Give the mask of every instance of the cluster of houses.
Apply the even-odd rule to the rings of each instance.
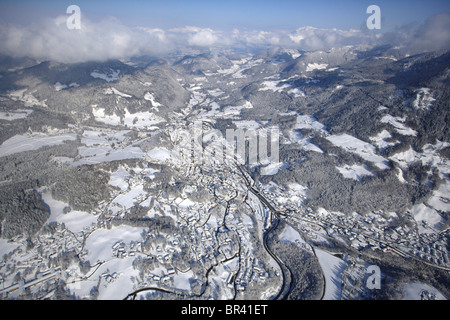
[[[414,255],[420,258],[439,265],[450,267],[449,259],[449,255],[447,251],[443,245],[435,243],[432,243],[427,246],[422,246],[414,247],[411,251]]]
[[[232,274],[228,277],[227,282],[227,288],[233,288],[233,279],[234,281],[236,291],[241,292],[245,291],[248,285],[252,283],[265,282],[269,277],[269,273],[265,269],[263,264],[256,258],[249,256],[247,256],[243,262],[242,266],[243,270],[236,275],[231,276]]]
[[[145,275],[144,279],[140,281],[138,286],[142,288],[154,285],[155,286],[167,284],[169,284],[173,282],[173,277],[171,276],[176,275],[177,271],[175,268],[169,268],[164,270],[162,269],[157,270],[156,269],[154,273],[149,273]]]
[[[419,235],[418,232],[407,224],[393,227],[390,226],[392,218],[388,214],[386,218],[382,212],[376,212],[366,215],[348,215],[331,213],[326,215],[320,214],[308,208],[301,207],[297,203],[297,209],[293,208],[291,203],[288,202],[278,207],[288,213],[288,215],[302,222],[303,231],[314,241],[321,241],[321,230],[315,230],[314,226],[321,226],[325,229],[328,236],[334,236],[346,239],[350,241],[350,246],[358,250],[368,247],[374,250],[381,250],[385,252],[391,252],[403,256],[414,256],[441,267],[450,269],[449,255],[446,249],[446,245],[440,242],[431,235]],[[276,194],[270,196],[268,193],[265,197],[277,204],[277,199]],[[407,215],[406,219],[413,220],[412,216]],[[416,225],[415,221],[411,221],[410,225]],[[431,239],[424,239],[428,236]]]
[[[20,294],[25,289],[46,282],[53,281],[61,276],[61,266],[56,262],[59,255],[63,252],[74,250],[81,253],[82,245],[72,232],[68,232],[62,224],[57,224],[54,232],[50,233],[40,233],[33,241],[34,247],[27,249],[27,239],[21,235],[17,236],[10,241],[17,244],[17,248],[11,251],[6,259],[3,259],[0,263],[0,290],[2,297],[7,297],[7,295],[13,292]],[[19,281],[16,280],[18,274],[22,275]]]
[[[142,243],[140,242],[131,242],[128,247],[123,241],[117,241],[112,247],[112,255],[115,257],[119,258],[123,258],[129,256],[135,256],[137,251],[138,252],[142,252]]]

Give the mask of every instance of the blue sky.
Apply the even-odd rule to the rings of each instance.
[[[226,1],[208,0],[189,1],[185,0],[144,1],[132,0],[90,0],[62,0],[3,0],[0,5],[0,21],[7,22],[25,23],[46,17],[52,17],[65,14],[65,9],[72,4],[78,5],[85,16],[94,21],[103,19],[109,16],[113,16],[117,18],[123,23],[130,26],[142,26],[154,28],[169,28],[187,26],[207,27],[221,30],[244,29],[272,30],[287,29],[292,30],[304,26],[312,26],[318,28],[359,29],[369,16],[365,9],[373,3],[381,7],[382,29],[389,31],[396,27],[411,23],[421,23],[430,16],[442,12],[450,12],[450,0],[413,1],[397,0],[393,1],[377,0],[346,0],[342,1],[322,0],[311,1],[291,0],[230,0]]]

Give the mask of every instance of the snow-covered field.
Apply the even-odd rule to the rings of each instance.
[[[376,154],[376,151],[374,146],[368,143],[358,139],[350,135],[346,134],[336,135],[328,136],[327,139],[332,143],[337,146],[342,148],[352,153],[358,154],[360,156],[364,159],[375,164],[379,168],[383,170],[389,168],[387,160],[383,157]]]
[[[102,122],[106,124],[113,125],[120,125],[121,123],[121,118],[114,113],[109,115],[105,113],[105,108],[100,108],[93,104],[92,108],[92,112],[94,116],[96,121]]]
[[[110,69],[109,72],[103,72],[96,70],[92,71],[90,75],[94,78],[102,79],[108,82],[112,82],[117,80],[119,79],[120,71],[121,70],[116,70]]]
[[[123,243],[128,246],[133,242],[141,241],[144,228],[121,225],[110,229],[98,229],[89,235],[85,243],[85,247],[87,254],[85,258],[93,265],[97,263],[101,263],[100,267],[94,273],[96,280],[99,276],[106,275],[102,279],[98,288],[99,293],[98,300],[116,300],[123,299],[128,293],[133,291],[135,283],[131,279],[139,277],[139,271],[132,267],[136,256],[128,256],[120,258],[114,258],[112,246],[118,243]],[[94,287],[98,282],[91,283],[86,282],[87,287]],[[75,286],[72,293],[78,294],[77,289]],[[84,289],[81,285],[79,289]]]
[[[306,72],[310,72],[316,70],[323,70],[327,68],[328,64],[311,63],[310,63],[307,65]]]
[[[0,238],[0,256],[2,256],[2,257],[6,254],[14,250],[21,245],[17,243],[10,241],[7,239]]]
[[[19,119],[23,119],[30,115],[33,111],[34,110],[29,109],[17,109],[15,110],[6,112],[4,111],[0,111],[0,120],[4,120],[11,121]]]
[[[168,160],[172,158],[172,153],[168,150],[164,148],[156,148],[149,151],[148,151],[146,155],[151,159],[155,161],[158,161],[163,162]]]
[[[81,159],[73,162],[73,165],[76,166],[84,164],[95,164],[112,161],[137,158],[142,158],[145,154],[140,148],[132,146],[128,146],[123,148],[117,149],[111,149],[111,147],[96,147],[92,148],[82,147],[78,148]]]
[[[296,128],[295,130],[291,130],[289,133],[289,143],[295,143],[299,144],[301,148],[308,151],[312,151],[320,153],[324,153],[323,152],[319,147],[314,144],[310,142],[310,138],[304,138],[301,132],[299,132]]]
[[[25,107],[30,107],[35,105],[43,107],[48,107],[46,104],[46,100],[39,101],[36,97],[33,96],[32,92],[30,93],[26,92],[29,90],[26,87],[25,89],[21,89],[13,91],[8,92],[8,95],[11,100],[23,102]]]
[[[286,225],[279,237],[279,241],[283,241],[295,243],[304,248],[308,250],[312,250],[312,249],[308,243],[302,238],[299,232],[290,226],[290,225],[286,224]]]
[[[89,213],[80,211],[72,210],[66,213],[63,213],[64,208],[68,207],[68,204],[54,199],[48,191],[42,192],[43,201],[49,206],[51,215],[46,223],[56,222],[60,224],[64,224],[65,228],[78,235],[82,233],[87,234],[84,247],[83,259],[93,266],[99,264],[99,268],[92,268],[85,278],[80,278],[78,265],[70,266],[64,272],[69,275],[67,287],[71,293],[80,298],[89,297],[92,290],[96,285],[99,293],[98,299],[123,299],[127,292],[133,291],[134,282],[129,280],[133,277],[138,277],[138,271],[133,268],[134,256],[118,258],[113,256],[113,247],[116,243],[121,242],[125,244],[129,244],[134,241],[141,241],[144,228],[125,226],[113,227],[110,229],[98,229],[95,227],[97,222],[97,217]],[[133,200],[131,196],[123,195],[124,199],[116,199],[123,205],[129,205],[129,202]],[[83,233],[87,230],[96,230],[91,233]],[[71,283],[70,279],[76,280]]]
[[[110,260],[113,256],[112,248],[116,243],[121,242],[127,244],[133,241],[138,241],[142,240],[142,233],[145,229],[141,227],[135,227],[123,225],[113,227],[110,229],[96,229],[86,240],[85,247],[88,253],[87,254],[86,259],[90,261],[93,266],[96,262]]]
[[[298,88],[293,88],[288,91],[288,94],[291,94],[295,96],[293,97],[305,97],[305,93],[303,91]]]
[[[242,109],[249,109],[253,108],[253,106],[250,101],[245,101],[243,105],[235,106],[228,106],[224,108],[223,113],[218,113],[216,117],[229,118],[233,118],[240,115]]]
[[[288,84],[284,84],[280,85],[280,81],[264,81],[261,88],[259,88],[259,91],[266,91],[270,90],[274,92],[281,92],[285,89],[290,87],[290,85]]]
[[[46,223],[55,222],[64,224],[66,228],[75,233],[77,233],[83,230],[83,228],[88,227],[92,224],[97,223],[97,217],[87,212],[72,210],[70,212],[66,213],[63,212],[64,208],[68,207],[68,204],[54,199],[50,192],[43,192],[42,197],[43,201],[49,206],[50,210],[50,216]]]
[[[404,125],[405,120],[406,122],[406,117],[394,117],[390,115],[386,115],[382,117],[381,122],[389,124],[394,127],[395,130],[400,134],[405,135],[414,136],[418,135],[416,131]]]
[[[389,141],[391,142],[386,141],[387,139],[392,138],[392,137],[391,133],[386,130],[383,130],[375,136],[371,137],[370,140],[381,150],[383,150],[390,147],[396,145],[394,144],[400,143],[397,141],[393,142]]]
[[[426,202],[428,205],[437,210],[444,212],[450,212],[450,181],[446,180],[445,182],[441,183],[441,184],[438,189],[433,191],[432,195],[430,196]]]
[[[116,131],[105,131],[107,132],[85,130],[80,142],[85,145],[78,148],[78,154],[77,158],[72,165],[76,166],[84,164],[97,164],[103,162],[118,160],[137,158],[142,158],[145,154],[139,147],[132,145],[123,145],[123,141],[126,139],[125,135],[130,132],[128,130]]]
[[[355,164],[351,166],[346,165],[342,167],[337,167],[337,168],[342,175],[346,178],[353,179],[359,181],[361,181],[363,176],[373,176],[373,173],[368,170],[365,166]]]
[[[390,159],[396,162],[403,168],[407,168],[411,164],[416,161],[420,161],[423,165],[427,165],[438,168],[440,172],[441,177],[444,178],[443,173],[447,174],[450,173],[450,167],[447,160],[439,155],[439,151],[449,146],[450,144],[446,142],[437,141],[437,143],[433,145],[431,144],[427,144],[422,148],[422,152],[417,152],[410,147],[408,150],[394,154]]]
[[[448,299],[439,291],[435,288],[431,286],[421,282],[415,281],[411,281],[403,286],[404,300],[418,300],[427,299],[444,300]]]
[[[422,204],[418,204],[412,207],[412,213],[415,220],[418,222],[419,232],[425,233],[434,232],[440,232],[444,224],[444,220],[438,212],[438,211],[445,212],[450,212],[450,203],[449,199],[450,191],[450,180],[446,180],[442,182],[438,189],[434,190],[431,196]]]
[[[412,210],[412,214],[417,223],[419,233],[437,233],[441,228],[444,221],[441,217],[436,210],[422,203],[413,206]]]
[[[208,95],[215,97],[218,97],[225,93],[226,92],[224,92],[218,88],[213,90],[208,90]]]
[[[54,85],[55,91],[60,91],[69,88],[76,88],[80,86],[78,83],[74,82],[69,84],[70,85],[63,84],[59,82],[56,82]]]
[[[233,64],[234,65],[227,69],[221,69],[217,71],[220,74],[225,75],[229,75],[233,78],[237,79],[241,79],[246,78],[246,76],[243,72],[263,62],[263,59],[258,59],[252,60],[252,58],[251,57],[247,57],[239,60],[232,60]]]
[[[105,94],[109,95],[112,94],[120,96],[126,98],[131,98],[132,96],[128,94],[126,94],[120,91],[113,87],[111,87],[106,89],[105,90]]]
[[[286,164],[282,162],[277,162],[275,163],[271,163],[266,166],[261,168],[261,175],[275,175],[280,170],[288,167],[288,164]]]
[[[160,110],[157,108],[164,106],[161,103],[157,102],[153,94],[152,94],[148,92],[144,95],[144,99],[151,102],[153,107],[156,111]]]
[[[138,186],[131,187],[129,191],[120,194],[115,198],[111,202],[107,208],[115,214],[126,211],[127,210],[134,206],[134,204],[139,202],[140,199],[143,199],[146,193],[143,189],[143,185],[136,185]]]
[[[341,282],[342,282],[341,275],[342,271],[346,268],[346,263],[342,259],[338,258],[327,252],[319,249],[315,249],[315,252],[321,266],[325,279],[325,292],[322,300],[341,300],[342,291]]]
[[[7,156],[16,153],[27,151],[32,151],[46,146],[50,146],[64,143],[64,141],[73,140],[77,138],[76,134],[68,133],[57,135],[49,135],[41,133],[34,133],[32,134],[28,134],[16,135],[5,141],[0,145],[0,156]]]
[[[120,166],[117,170],[111,173],[110,176],[109,185],[116,187],[124,191],[128,190],[129,186],[129,180],[132,176],[129,170],[133,170],[134,174],[143,174],[151,179],[155,179],[155,174],[160,171],[152,168],[147,168],[143,169],[138,167],[130,168],[125,168],[124,166]]]
[[[123,125],[129,128],[148,129],[152,129],[155,125],[165,121],[166,120],[152,113],[147,111],[143,112],[130,113],[126,107],[124,116],[119,116],[114,113],[112,114],[105,114],[105,108],[99,108],[93,105],[92,112],[96,121],[115,126]]]
[[[314,116],[308,115],[299,115],[298,117],[297,115],[296,125],[295,123],[294,129],[308,129],[317,131],[322,133],[327,134],[326,127],[326,126],[319,122]]]

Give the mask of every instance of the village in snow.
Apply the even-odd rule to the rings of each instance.
[[[296,101],[308,98],[308,91],[322,80],[314,77],[315,72],[339,72],[338,68],[324,63],[306,63],[304,74],[285,76],[264,70],[280,63],[249,55],[215,71],[173,80],[190,95],[187,104],[179,110],[162,113],[166,106],[158,100],[151,81],[140,81],[142,98],[120,86],[121,71],[112,68],[107,72],[95,69],[88,75],[103,85],[97,94],[119,107],[132,98],[152,106],[144,112],[125,107],[119,113],[97,103],[90,103],[88,115],[77,115],[77,121],[64,128],[44,127],[39,131],[29,128],[27,132],[15,135],[0,144],[0,158],[6,159],[70,144],[72,153],[53,155],[47,165],[62,171],[81,172],[95,179],[106,179],[107,196],[94,204],[89,210],[75,208],[61,197],[62,191],[50,184],[37,186],[24,192],[39,194],[50,214],[39,230],[30,236],[20,234],[0,239],[0,295],[3,299],[30,298],[48,299],[66,297],[77,299],[272,299],[288,296],[298,271],[274,250],[302,253],[323,276],[314,275],[314,299],[366,299],[378,291],[368,284],[370,266],[377,265],[383,285],[391,281],[385,272],[389,268],[379,263],[381,256],[396,261],[414,262],[431,270],[450,271],[448,244],[449,231],[440,213],[449,211],[448,195],[450,191],[448,160],[439,153],[450,145],[446,142],[427,143],[420,152],[410,148],[386,155],[379,151],[399,144],[395,137],[415,137],[417,132],[409,127],[405,117],[391,115],[388,108],[380,105],[377,110],[383,130],[363,141],[348,133],[331,133],[326,125],[312,115],[292,110],[277,112],[278,123],[261,117],[250,120],[242,114],[259,111],[254,102],[244,99],[230,100],[229,95],[249,82],[254,86],[252,94],[282,94]],[[424,202],[418,202],[400,213],[393,210],[369,210],[365,212],[342,212],[308,205],[310,186],[293,179],[282,183],[274,177],[302,164],[306,159],[281,157],[275,162],[259,161],[249,164],[221,152],[230,141],[214,127],[220,121],[236,130],[252,131],[261,138],[267,130],[278,130],[280,148],[299,150],[314,159],[335,159],[337,151],[359,160],[327,166],[336,177],[351,184],[364,184],[366,179],[385,174],[397,184],[406,184],[405,176],[410,165],[420,162],[443,181]],[[27,118],[36,112],[34,108],[48,108],[47,102],[36,98],[30,90],[14,90],[2,98],[23,104],[22,108],[12,112],[0,112],[0,120],[8,122]],[[430,298],[446,299],[439,290],[422,281],[412,280],[401,283],[403,296],[410,299]],[[425,109],[434,101],[428,88],[420,88],[409,102],[414,108]],[[56,81],[50,88],[58,93],[83,88],[77,82],[65,84]],[[198,142],[209,146],[199,159],[194,152]],[[192,138],[193,124],[200,124],[201,136]],[[328,89],[334,93],[346,89],[342,84]],[[256,171],[263,173],[254,177]]]

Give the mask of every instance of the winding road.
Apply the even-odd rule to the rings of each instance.
[[[279,219],[274,219],[276,220],[272,220],[271,226],[265,230],[263,237],[263,244],[265,249],[268,253],[277,263],[281,269],[283,282],[281,288],[278,293],[274,298],[274,300],[281,300],[286,299],[291,291],[292,281],[292,273],[288,266],[277,257],[274,253],[269,247],[267,243],[270,232],[274,231],[277,227],[279,223]]]
[[[270,227],[266,228],[263,234],[263,245],[265,249],[268,253],[276,262],[278,264],[282,274],[282,280],[283,280],[281,288],[277,294],[274,298],[274,300],[281,300],[286,299],[291,291],[292,283],[292,273],[288,266],[272,251],[268,245],[268,240],[270,233],[274,231],[278,227],[279,221],[280,216],[284,216],[284,214],[273,207],[270,203],[259,191],[254,188],[246,176],[243,170],[240,165],[236,164],[243,177],[245,181],[249,191],[253,193],[271,212],[270,223]]]

